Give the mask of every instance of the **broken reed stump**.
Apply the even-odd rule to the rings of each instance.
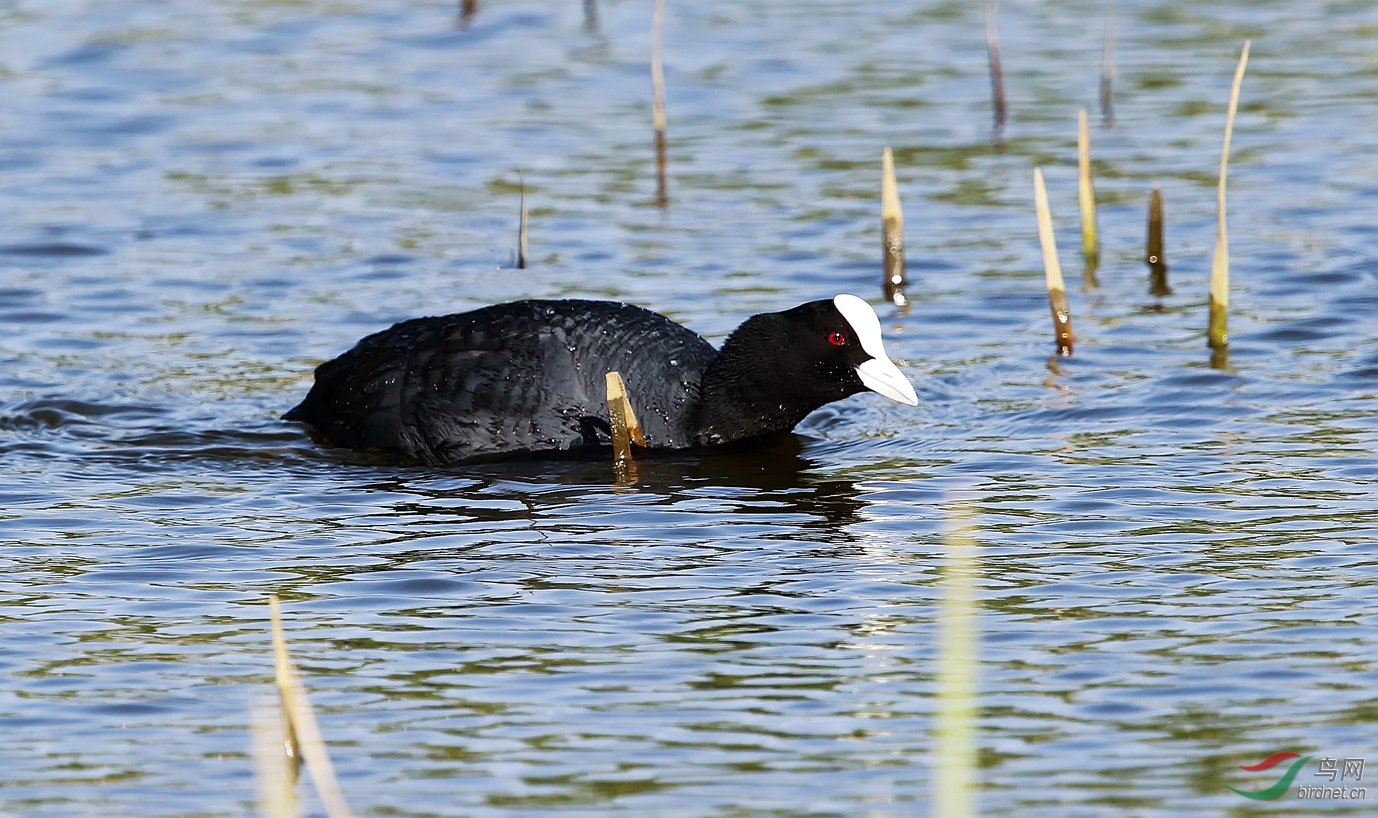
[[[634,466],[631,447],[633,443],[644,448],[646,444],[643,432],[636,417],[628,396],[625,384],[619,372],[612,371],[605,374],[607,399],[612,437],[614,460],[614,471],[619,480],[628,477],[630,469]]]
[[[1090,158],[1089,130],[1086,110],[1083,108],[1078,110],[1078,141],[1079,195],[1082,247],[1084,263],[1084,283],[1091,288],[1097,286],[1096,273],[1100,259],[1100,252],[1094,184]]]
[[[517,254],[517,269],[525,269],[527,265],[528,241],[528,212],[523,175],[519,171],[519,191],[520,199],[519,230]]]
[[[269,601],[276,679],[284,721],[284,750],[287,763],[296,765],[304,762],[326,815],[330,818],[351,818],[352,814],[340,789],[332,764],[304,686],[288,655],[281,622],[280,607],[276,596],[270,596]]]
[[[1229,255],[1226,225],[1226,188],[1228,160],[1232,135],[1242,81],[1247,64],[1251,40],[1245,40],[1231,87],[1224,137],[1219,165],[1217,192],[1217,234],[1211,269],[1207,338],[1210,347],[1218,350],[1228,346],[1228,315]]]
[[[1152,189],[1148,208],[1146,250],[1145,261],[1149,268],[1149,294],[1158,297],[1166,296],[1172,294],[1167,277],[1168,268],[1164,254],[1164,228],[1163,199],[1161,187],[1155,183]]]
[[[1114,0],[1110,0],[1107,7],[1103,43],[1099,94],[1103,125],[1113,127],[1115,123],[1113,92],[1113,85],[1115,74],[1114,56],[1115,42],[1114,22],[1115,10]]]
[[[651,41],[651,70],[653,97],[652,110],[656,160],[657,205],[664,209],[668,203],[666,118],[665,103],[665,89],[662,59],[662,38],[664,14],[664,0],[655,0],[653,11]]]
[[[1034,168],[1035,207],[1038,230],[1044,263],[1045,277],[1053,323],[1055,344],[1059,355],[1072,355],[1074,345],[1074,336],[1063,277],[1057,253],[1045,183],[1041,168]]]
[[[882,177],[881,200],[883,256],[883,289],[886,300],[901,308],[909,304],[904,290],[908,283],[906,274],[903,229],[903,214],[895,177],[892,150],[887,145],[882,153]]]

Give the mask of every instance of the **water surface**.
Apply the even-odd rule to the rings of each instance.
[[[1281,750],[1341,758],[1373,756],[1378,684],[1378,439],[1374,253],[1378,10],[1366,2],[1118,2],[1115,125],[1101,124],[1096,108],[1103,3],[1003,3],[1000,19],[1012,120],[992,133],[980,3],[670,4],[665,35],[672,171],[669,209],[654,207],[647,67],[649,3],[603,2],[590,29],[579,4],[489,3],[461,30],[452,4],[63,1],[0,7],[0,509],[4,598],[0,815],[234,816],[254,810],[248,708],[272,689],[264,599],[276,593],[349,799],[361,815],[905,816],[926,813],[932,796],[938,631],[952,502],[969,503],[979,545],[979,745],[983,811],[999,816],[1179,815],[1259,809],[1225,788],[1261,789],[1276,779],[1237,769]],[[389,466],[320,449],[279,415],[301,398],[316,364],[392,321],[528,296],[619,297],[663,312],[719,342],[744,316],[846,291],[879,297],[878,173],[882,147],[894,146],[908,223],[913,311],[882,314],[892,352],[920,389],[918,410],[860,395],[810,417],[796,442],[750,456],[668,458],[646,464],[636,486],[617,486],[603,464],[567,463],[452,469]],[[1067,270],[1077,280],[1074,125],[1078,106],[1091,108],[1104,252],[1099,287],[1072,292],[1077,356],[1053,360],[1031,205],[1032,167],[1045,167]],[[1220,141],[1229,81],[1243,39],[1254,38],[1231,165],[1232,345],[1214,363],[1202,340]],[[1150,298],[1141,255],[1147,192],[1157,182],[1167,197],[1171,297]],[[532,268],[513,269],[519,171],[532,206]],[[1371,802],[1301,802],[1292,789],[1271,814],[1368,814]]]

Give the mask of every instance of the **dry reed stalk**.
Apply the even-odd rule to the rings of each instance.
[[[654,0],[651,41],[651,67],[653,98],[652,109],[656,159],[657,205],[664,208],[668,203],[666,117],[665,100],[665,88],[662,58],[663,24],[664,16],[664,0]]]
[[[517,263],[517,269],[525,269],[527,265],[528,241],[528,212],[523,175],[519,171],[520,206]]]
[[[288,750],[289,755],[298,754],[309,771],[315,789],[328,818],[351,818],[352,814],[344,798],[303,684],[288,655],[281,623],[280,606],[276,596],[271,596],[269,600],[275,661],[275,677],[287,726],[285,732],[295,751]]]
[[[1041,168],[1035,168],[1034,175],[1036,219],[1044,263],[1046,283],[1053,322],[1055,341],[1059,355],[1072,355],[1074,345],[1074,336],[1063,277],[1058,257],[1045,184]]]
[[[987,51],[994,115],[994,126],[997,131],[1002,130],[1007,120],[1007,105],[1004,84],[999,42],[997,16],[998,9],[995,0],[988,0],[985,6],[985,27]]]
[[[937,664],[937,702],[935,746],[937,766],[932,814],[937,818],[965,818],[976,814],[978,756],[976,735],[979,713],[977,700],[979,627],[976,591],[980,566],[980,552],[974,536],[970,509],[963,505],[955,504],[948,507],[938,623],[939,650]]]
[[[626,478],[630,469],[634,464],[631,447],[633,443],[644,448],[646,443],[643,433],[630,402],[625,384],[619,372],[612,371],[605,374],[608,407],[614,455],[614,471],[619,480]]]
[[[460,27],[465,28],[471,24],[477,12],[478,6],[477,0],[461,0],[458,20]]]
[[[907,285],[903,230],[903,213],[895,178],[892,149],[885,146],[882,156],[882,178],[881,199],[883,254],[883,289],[885,298],[900,308],[909,303],[904,290]]]
[[[1107,6],[1103,43],[1101,72],[1099,92],[1103,124],[1108,127],[1113,127],[1115,123],[1113,92],[1113,86],[1115,75],[1114,53],[1115,47],[1115,33],[1114,28],[1115,6],[1114,0],[1110,0]]]
[[[1078,140],[1079,196],[1083,258],[1086,264],[1088,284],[1094,285],[1095,270],[1099,263],[1100,257],[1096,204],[1092,168],[1091,169],[1089,132],[1086,109],[1082,108],[1078,112]]]
[[[596,31],[598,27],[598,16],[596,0],[583,0],[584,22],[585,30],[591,32]]]
[[[297,773],[297,758],[285,751],[291,746],[285,732],[286,720],[282,709],[262,700],[255,700],[251,708],[251,731],[258,789],[258,802],[259,818],[299,818],[301,811],[296,793]]]
[[[1215,349],[1222,349],[1228,345],[1228,316],[1229,254],[1226,224],[1226,189],[1228,157],[1241,86],[1247,63],[1251,41],[1245,40],[1231,87],[1225,131],[1220,159],[1217,190],[1217,238],[1212,261],[1207,335],[1209,346]]]

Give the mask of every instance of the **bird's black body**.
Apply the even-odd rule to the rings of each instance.
[[[361,450],[379,450],[434,464],[534,453],[555,453],[609,445],[605,373],[620,372],[650,448],[677,449],[717,444],[788,431],[817,407],[865,389],[852,367],[871,357],[856,344],[836,346],[825,340],[830,334],[852,329],[830,301],[811,302],[784,312],[753,316],[726,341],[721,355],[699,335],[656,313],[622,303],[580,300],[529,300],[496,305],[449,316],[412,319],[367,337],[339,357],[319,365],[311,392],[285,418],[306,423],[331,444]]]

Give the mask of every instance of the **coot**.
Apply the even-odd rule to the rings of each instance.
[[[818,407],[868,389],[905,404],[918,405],[913,387],[884,352],[878,318],[870,306],[856,295],[842,295],[748,318],[717,351],[699,335],[657,313],[622,303],[586,300],[523,300],[452,315],[408,320],[362,339],[350,350],[316,368],[314,384],[303,401],[283,417],[308,424],[328,443],[359,450],[379,450],[432,464],[610,447],[605,372],[620,371],[650,449],[677,449],[718,445],[787,432]]]

